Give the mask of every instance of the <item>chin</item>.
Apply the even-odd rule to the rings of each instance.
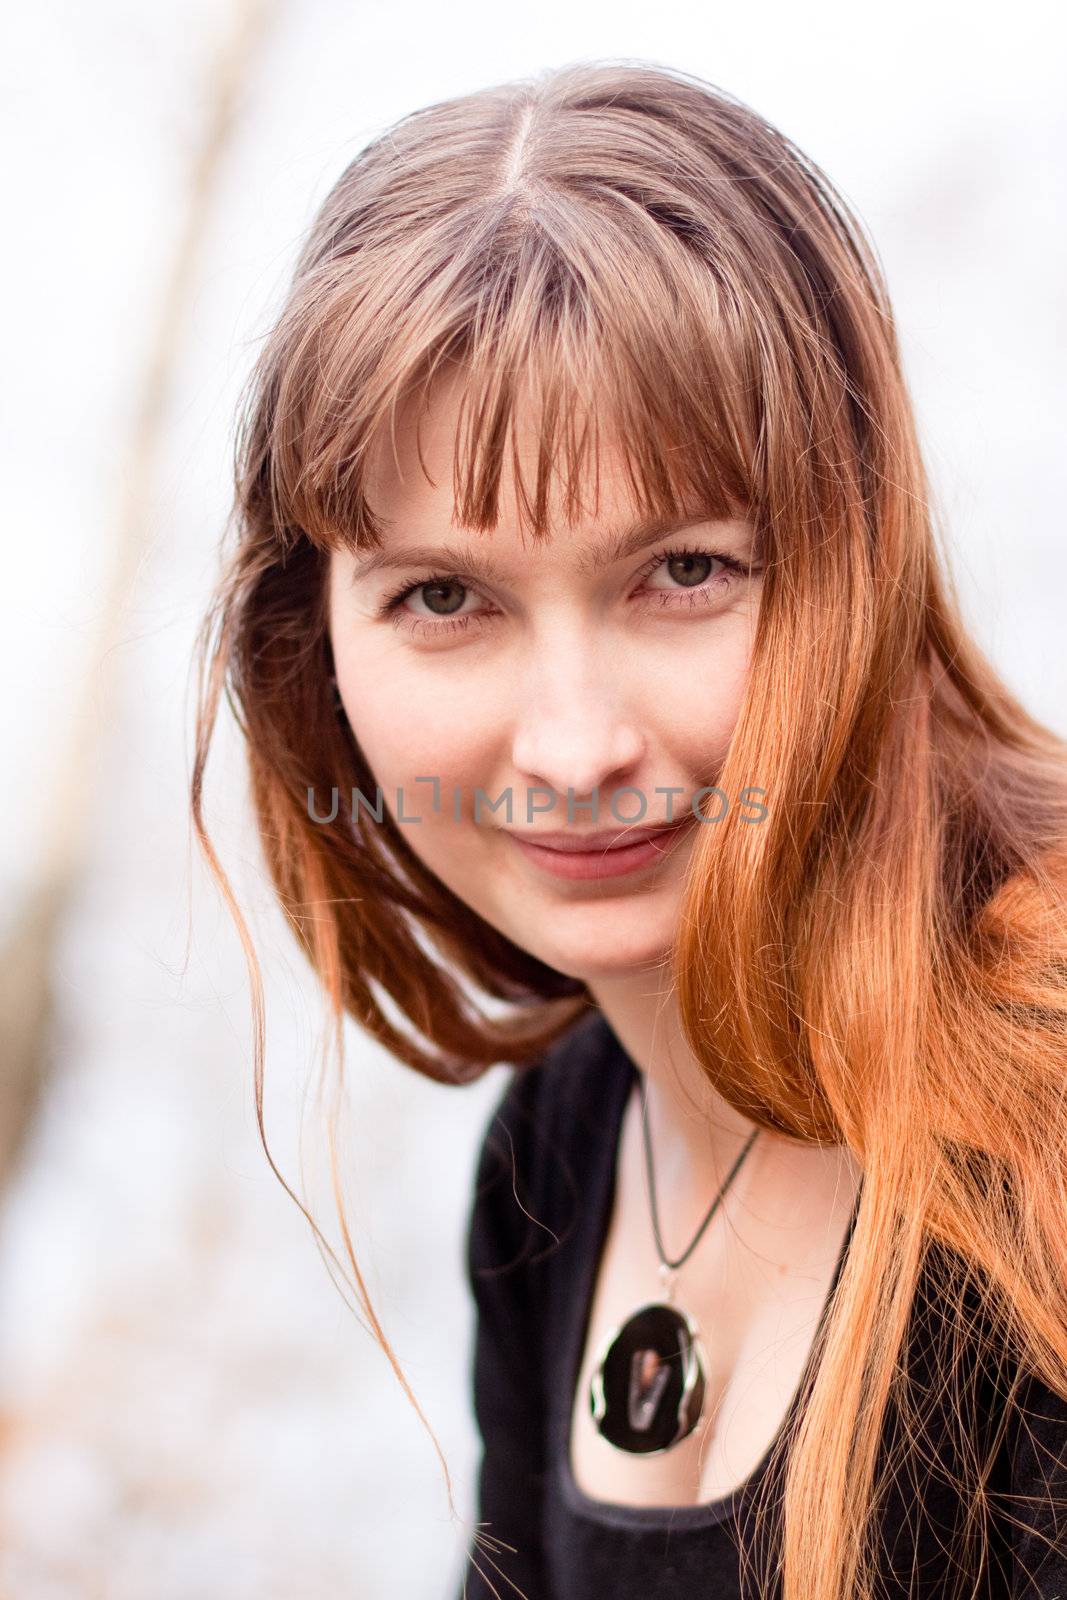
[[[591,938],[583,941],[579,947],[535,945],[526,940],[514,940],[549,966],[568,977],[589,983],[638,971],[668,960],[670,944],[669,939],[651,940],[646,929],[629,940],[619,936],[616,928],[599,940]]]

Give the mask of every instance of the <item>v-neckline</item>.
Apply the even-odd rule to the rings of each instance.
[[[709,1501],[650,1506],[600,1500],[586,1494],[575,1479],[571,1458],[573,1421],[598,1274],[613,1213],[625,1112],[638,1081],[640,1072],[601,1013],[597,1023],[604,1033],[606,1064],[611,1070],[611,1098],[605,1106],[605,1135],[611,1145],[611,1157],[598,1172],[599,1184],[587,1197],[589,1231],[580,1280],[575,1287],[572,1315],[565,1321],[566,1335],[560,1357],[564,1368],[560,1424],[556,1432],[554,1468],[565,1503],[575,1512],[591,1520],[622,1525],[671,1528],[712,1526],[734,1515],[743,1501],[756,1490],[783,1435],[792,1428],[803,1395],[811,1378],[820,1334],[846,1259],[853,1232],[862,1188],[861,1178],[849,1223],[800,1378],[781,1423],[757,1465],[737,1487]]]

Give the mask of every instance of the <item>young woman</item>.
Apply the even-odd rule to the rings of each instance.
[[[823,174],[762,117],[692,75],[635,63],[578,65],[419,110],[361,151],[324,201],[253,376],[238,442],[235,542],[202,638],[204,681],[192,804],[202,843],[201,786],[211,730],[224,691],[247,739],[257,819],[278,894],[339,1021],[348,1012],[414,1070],[459,1085],[501,1060],[516,1066],[481,1147],[470,1221],[469,1274],[478,1314],[473,1393],[484,1447],[464,1594],[574,1600],[597,1596],[782,1594],[784,1600],[1067,1595],[1067,748],[1014,698],[964,629],[939,550],[885,288],[861,229]]]

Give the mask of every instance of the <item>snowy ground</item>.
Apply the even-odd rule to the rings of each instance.
[[[186,311],[136,581],[111,658],[118,684],[74,810],[86,820],[90,854],[59,948],[55,1077],[0,1216],[0,1600],[292,1600],[323,1596],[451,1600],[463,1552],[432,1446],[377,1347],[342,1306],[301,1215],[270,1172],[254,1131],[247,987],[238,938],[187,842],[188,660],[225,512],[231,406],[304,225],[345,161],[378,126],[426,101],[565,60],[625,54],[685,67],[733,89],[783,125],[835,177],[871,225],[890,279],[934,477],[954,536],[961,587],[977,631],[1035,711],[1067,733],[1067,670],[1060,618],[1067,566],[1062,522],[1063,124],[1056,12],[1025,3],[986,35],[971,7],[908,4],[874,13],[852,6],[678,9],[549,3],[515,21],[484,3],[401,12],[313,2],[266,11],[263,47],[252,63]],[[1,864],[5,916],[35,875],[49,783],[85,673],[107,575],[143,361],[181,225],[189,159],[206,114],[210,63],[232,11],[197,0],[148,8],[106,0],[88,10],[53,3],[7,20],[8,307],[5,407],[5,746],[12,754]],[[471,1316],[460,1266],[474,1147],[507,1069],[462,1094],[422,1082],[349,1031],[351,1213],[372,1299],[453,1469],[460,1512],[472,1515],[475,1439],[467,1392]],[[281,1170],[299,1188],[298,1125],[318,1041],[319,1001],[258,871],[237,750],[225,739],[213,763],[209,815],[266,962],[268,1129]],[[314,1214],[328,1225],[327,1187],[319,1183]]]

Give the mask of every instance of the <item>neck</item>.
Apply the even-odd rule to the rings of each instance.
[[[755,1126],[715,1090],[686,1041],[678,1007],[666,975],[651,971],[589,982],[589,988],[611,1028],[644,1078],[657,1192],[670,1231],[669,1254],[689,1240]],[[862,1169],[847,1146],[816,1146],[762,1128],[735,1183],[733,1214],[744,1231],[747,1215],[779,1219],[792,1240],[822,1239],[830,1216],[833,1226],[844,1225],[855,1199]],[[624,1181],[645,1187],[639,1108],[630,1104],[621,1147]]]
[[[714,1088],[685,1039],[679,1009],[665,972],[655,970],[591,981],[588,987],[614,1033],[644,1078],[657,1178],[673,1185],[699,1184],[730,1165],[754,1126]],[[770,1137],[765,1129],[750,1154],[754,1163],[759,1146],[767,1143]]]

